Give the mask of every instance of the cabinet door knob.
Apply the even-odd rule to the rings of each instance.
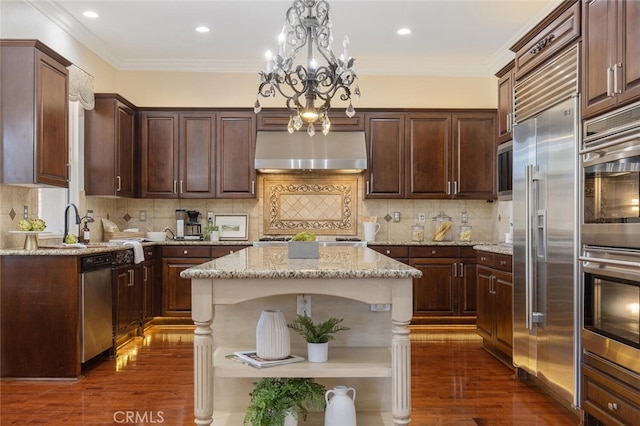
[[[391,251],[390,250],[386,250],[386,254],[389,255],[390,255]]]
[[[432,255],[436,255],[437,251],[436,250],[432,250],[431,253]]]
[[[480,258],[483,262],[487,260],[488,259],[484,256],[480,256],[482,257]]]
[[[188,250],[184,250],[183,253],[185,255],[189,254],[188,253]]]
[[[505,264],[506,266],[506,261],[502,260],[501,259],[500,264],[504,266]]]

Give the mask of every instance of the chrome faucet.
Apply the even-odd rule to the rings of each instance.
[[[78,210],[75,204],[71,203],[70,203],[66,206],[64,214],[64,223],[65,227],[64,228],[63,243],[67,242],[66,241],[66,238],[69,232],[68,225],[68,212],[70,207],[73,207],[75,214],[75,223],[79,225],[81,221]]]

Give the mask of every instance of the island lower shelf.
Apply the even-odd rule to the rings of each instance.
[[[393,417],[391,412],[375,412],[357,411],[357,418],[358,424],[369,426],[387,426],[393,424]],[[213,422],[213,426],[237,426],[243,424],[244,417],[244,413],[235,412],[217,412]],[[310,412],[305,422],[299,422],[300,425],[309,426],[324,426],[324,413]]]
[[[214,353],[214,377],[225,377],[229,378],[238,377],[258,378],[263,377],[305,377],[328,378],[388,378],[392,376],[391,359],[391,351],[389,347],[336,347],[330,346],[329,353],[329,361],[322,363],[316,363],[305,361],[289,364],[265,368],[255,368],[226,358],[226,356],[232,354],[236,351],[246,350],[248,348],[217,348]],[[292,353],[306,358],[306,349],[300,348],[293,348]]]

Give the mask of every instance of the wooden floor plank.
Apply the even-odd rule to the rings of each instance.
[[[84,370],[84,377],[78,381],[25,381],[3,380],[0,384],[0,425],[111,425],[120,423],[145,425],[158,424],[177,426],[193,424],[193,340],[191,328],[155,328],[148,331],[144,339],[137,339],[124,347],[117,359],[106,359]],[[479,338],[452,339],[442,338],[430,339],[412,340],[412,426],[432,425],[480,426],[491,425],[578,425],[580,420],[536,388],[524,382],[514,380],[512,371],[483,350]]]

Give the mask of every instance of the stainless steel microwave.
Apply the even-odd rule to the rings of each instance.
[[[497,184],[498,200],[512,200],[512,187],[513,165],[513,145],[512,141],[509,141],[499,145],[497,153]]]

